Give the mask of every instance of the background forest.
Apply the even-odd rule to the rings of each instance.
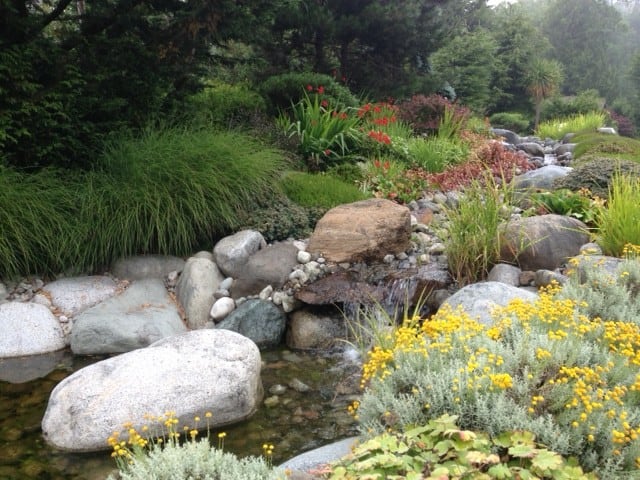
[[[397,188],[406,178],[407,166],[419,166],[433,172],[468,154],[468,138],[461,145],[456,114],[472,121],[464,129],[477,131],[489,124],[530,135],[543,120],[596,111],[604,112],[622,135],[635,136],[640,119],[640,3],[632,1],[572,0],[528,0],[489,6],[486,0],[107,0],[0,0],[0,276],[102,267],[120,255],[149,252],[187,254],[197,245],[210,245],[213,237],[259,221],[241,217],[249,211],[256,215],[284,200],[274,193],[277,183],[293,186],[295,177],[279,178],[284,170],[322,171],[340,167],[340,179],[353,182],[353,164],[364,160],[388,177],[399,160],[405,163],[392,180],[378,177],[358,183],[363,191],[372,185],[386,197],[407,202],[419,187]],[[438,145],[423,141],[437,132],[442,112],[453,113]],[[262,218],[264,236],[275,238],[296,234],[296,226],[267,236]],[[295,223],[296,214],[289,211],[286,222]],[[307,216],[309,225],[318,213]]]

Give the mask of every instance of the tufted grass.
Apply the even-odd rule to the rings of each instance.
[[[578,114],[563,118],[555,119],[543,122],[539,125],[535,132],[536,135],[542,138],[561,139],[566,133],[595,132],[599,128],[605,126],[607,118],[605,112],[592,112],[584,114]]]
[[[341,204],[349,203],[365,199],[369,197],[360,191],[356,185],[348,183],[331,175],[296,172],[290,171],[284,176],[281,183],[283,189],[287,197],[295,203],[304,207],[320,207],[328,209]]]
[[[614,175],[610,187],[609,200],[607,206],[601,209],[596,221],[598,230],[597,241],[606,255],[621,256],[626,244],[640,245],[640,179],[636,176]]]

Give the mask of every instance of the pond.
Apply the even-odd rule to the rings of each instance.
[[[240,456],[261,455],[263,443],[274,444],[273,463],[278,464],[298,454],[357,434],[357,424],[347,412],[347,406],[358,397],[359,367],[356,363],[345,360],[344,352],[338,351],[311,354],[280,349],[262,352],[263,365],[262,377],[266,400],[254,417],[235,425],[224,427],[226,433],[224,449]],[[0,480],[103,480],[115,466],[109,451],[93,453],[74,454],[56,451],[43,442],[40,424],[45,411],[50,393],[57,383],[75,371],[105,357],[78,357],[64,351],[42,356],[14,359],[0,359]],[[308,392],[301,384],[311,387]],[[211,437],[217,439],[217,430]]]

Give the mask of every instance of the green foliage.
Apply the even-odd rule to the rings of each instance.
[[[621,256],[625,245],[629,243],[640,246],[640,177],[617,174],[612,177],[609,199],[607,205],[601,209],[596,221],[598,229],[597,241],[606,255]]]
[[[492,114],[489,118],[491,125],[496,128],[501,128],[513,131],[517,133],[525,133],[529,128],[530,124],[530,120],[520,113],[514,112],[500,112]]]
[[[287,172],[281,181],[282,189],[289,199],[298,204],[304,207],[317,207],[329,209],[341,204],[349,203],[368,198],[354,184],[350,184],[330,175],[320,174],[313,174],[302,172]]]
[[[492,86],[493,80],[496,74],[502,67],[497,56],[498,44],[491,34],[483,27],[457,36],[440,49],[430,56],[430,61],[435,75],[444,82],[449,83],[455,90],[458,99],[465,105],[477,112],[483,112],[495,105],[495,95],[493,95]]]
[[[79,207],[77,190],[82,187],[81,178],[69,175],[65,177],[61,171],[46,169],[29,175],[0,165],[0,278],[10,278],[32,272],[47,273],[58,273],[72,265],[74,260],[73,253],[78,247],[76,219]]]
[[[554,181],[554,188],[567,189],[574,191],[585,189],[590,191],[592,196],[607,199],[614,174],[618,172],[622,174],[640,176],[640,163],[627,160],[619,160],[604,156],[589,155],[587,159],[586,155],[583,161],[576,165],[573,170],[565,176]]]
[[[367,162],[364,167],[364,179],[362,182],[362,189],[366,192],[378,198],[384,198],[402,203],[408,203],[421,197],[426,187],[426,182],[417,172],[406,169],[406,165],[402,162],[391,160],[381,160],[377,159],[372,161]]]
[[[581,468],[568,462],[559,455],[535,443],[535,436],[528,432],[506,432],[493,439],[484,434],[459,429],[456,424],[457,417],[445,414],[429,421],[424,426],[408,427],[401,432],[386,432],[355,447],[351,453],[332,466],[331,480],[351,480],[367,478],[400,478],[410,480],[437,480],[445,478],[485,479],[525,478],[579,480],[594,479],[593,475],[585,475]]]
[[[358,105],[358,100],[346,87],[336,82],[331,76],[319,73],[307,72],[295,73],[291,72],[273,76],[266,79],[260,86],[260,91],[268,103],[269,111],[273,113],[290,109],[294,105],[304,100],[306,88],[312,86],[312,92],[317,91],[318,87],[324,87],[323,99],[336,108],[354,107]]]
[[[600,318],[604,320],[627,322],[636,324],[640,324],[640,262],[637,254],[630,253],[613,268],[607,268],[605,258],[601,256],[593,256],[585,254],[572,258],[569,263],[569,268],[567,272],[569,279],[563,286],[562,290],[558,297],[575,300],[577,310],[590,318]]]
[[[534,130],[538,128],[540,119],[542,103],[545,99],[550,97],[558,91],[563,81],[563,72],[562,65],[556,61],[543,58],[536,57],[530,63],[525,74],[525,80],[526,90],[532,97],[535,108]]]
[[[599,209],[599,203],[590,197],[586,190],[575,192],[568,189],[559,189],[551,191],[535,192],[529,195],[529,199],[541,214],[551,213],[569,216],[579,219],[588,225],[593,226]]]
[[[255,115],[266,111],[265,100],[261,95],[242,84],[233,84],[209,82],[203,90],[187,99],[189,104],[188,109],[191,118],[186,119],[196,124],[227,128],[247,125]]]
[[[420,137],[413,138],[408,144],[409,158],[410,163],[432,173],[442,172],[446,167],[464,162],[468,157],[471,149],[458,138],[437,135],[424,138]]]
[[[445,244],[450,271],[455,281],[460,285],[471,283],[484,279],[493,265],[498,262],[500,255],[500,229],[504,219],[505,211],[510,211],[509,204],[512,193],[506,185],[499,187],[491,177],[487,177],[484,183],[475,180],[465,189],[457,206],[445,209],[447,234]]]
[[[328,168],[325,173],[335,177],[349,184],[360,184],[364,178],[364,174],[363,165],[360,163],[342,163],[340,164],[334,165]]]
[[[591,112],[584,114],[579,114],[564,118],[549,120],[541,123],[535,130],[535,134],[543,138],[561,139],[566,133],[591,132],[595,132],[598,128],[603,127],[606,123],[607,117],[604,112]]]
[[[360,143],[361,136],[360,132],[356,127],[360,120],[345,110],[335,110],[330,108],[325,99],[321,100],[319,93],[310,96],[305,93],[303,99],[292,107],[291,119],[286,115],[282,113],[277,122],[289,137],[296,137],[298,144],[298,151],[309,167],[313,170],[325,169],[330,163],[338,163],[351,154]]]
[[[515,430],[531,432],[543,446],[565,457],[575,457],[582,468],[602,478],[634,478],[640,447],[640,426],[639,367],[634,359],[639,350],[640,328],[634,323],[610,322],[589,318],[575,311],[576,302],[555,297],[555,291],[543,292],[535,302],[515,300],[505,307],[494,308],[494,325],[486,326],[471,318],[460,308],[454,310],[446,304],[419,327],[402,326],[389,333],[386,347],[373,347],[362,370],[366,388],[356,412],[363,432],[370,438],[390,429],[401,432],[445,414],[456,415],[460,429],[482,432],[499,441],[502,432]]]
[[[583,157],[590,155],[598,155],[612,158],[616,158],[637,161],[640,156],[640,140],[608,134],[598,133],[591,131],[579,134],[572,138],[572,141],[577,144],[573,152],[574,158],[582,162]]]
[[[604,103],[597,90],[593,89],[589,89],[578,93],[575,97],[563,97],[557,96],[545,102],[542,107],[541,116],[541,120],[549,120],[569,117],[581,114],[588,114],[592,112],[602,112]]]
[[[159,480],[171,480],[195,478],[202,480],[273,480],[285,478],[282,472],[273,469],[261,458],[252,457],[240,458],[211,446],[207,437],[196,441],[188,441],[182,444],[175,442],[170,442],[162,447],[155,446],[149,450],[148,454],[135,457],[131,464],[127,464],[120,470],[119,474],[110,476],[109,480],[147,480],[152,478]]]
[[[291,238],[297,239],[309,237],[318,221],[326,211],[324,208],[306,208],[294,203],[285,196],[281,195],[274,198],[270,198],[240,213],[238,217],[239,228],[246,228],[259,231],[268,242],[284,240]]]

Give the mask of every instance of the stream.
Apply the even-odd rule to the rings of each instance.
[[[261,455],[263,443],[274,444],[273,463],[278,464],[301,453],[357,434],[357,424],[347,412],[347,406],[358,397],[359,365],[347,359],[342,351],[305,353],[279,349],[261,352],[263,361],[262,378],[266,400],[255,415],[246,421],[222,428],[226,433],[224,449],[239,456]],[[40,423],[46,409],[49,395],[57,383],[76,370],[107,357],[79,357],[63,351],[42,356],[24,357],[17,359],[0,359],[0,480],[103,480],[116,466],[108,451],[78,454],[57,451],[46,444],[42,439]],[[300,382],[311,389],[306,392],[299,388]],[[210,435],[217,440],[217,430]]]

